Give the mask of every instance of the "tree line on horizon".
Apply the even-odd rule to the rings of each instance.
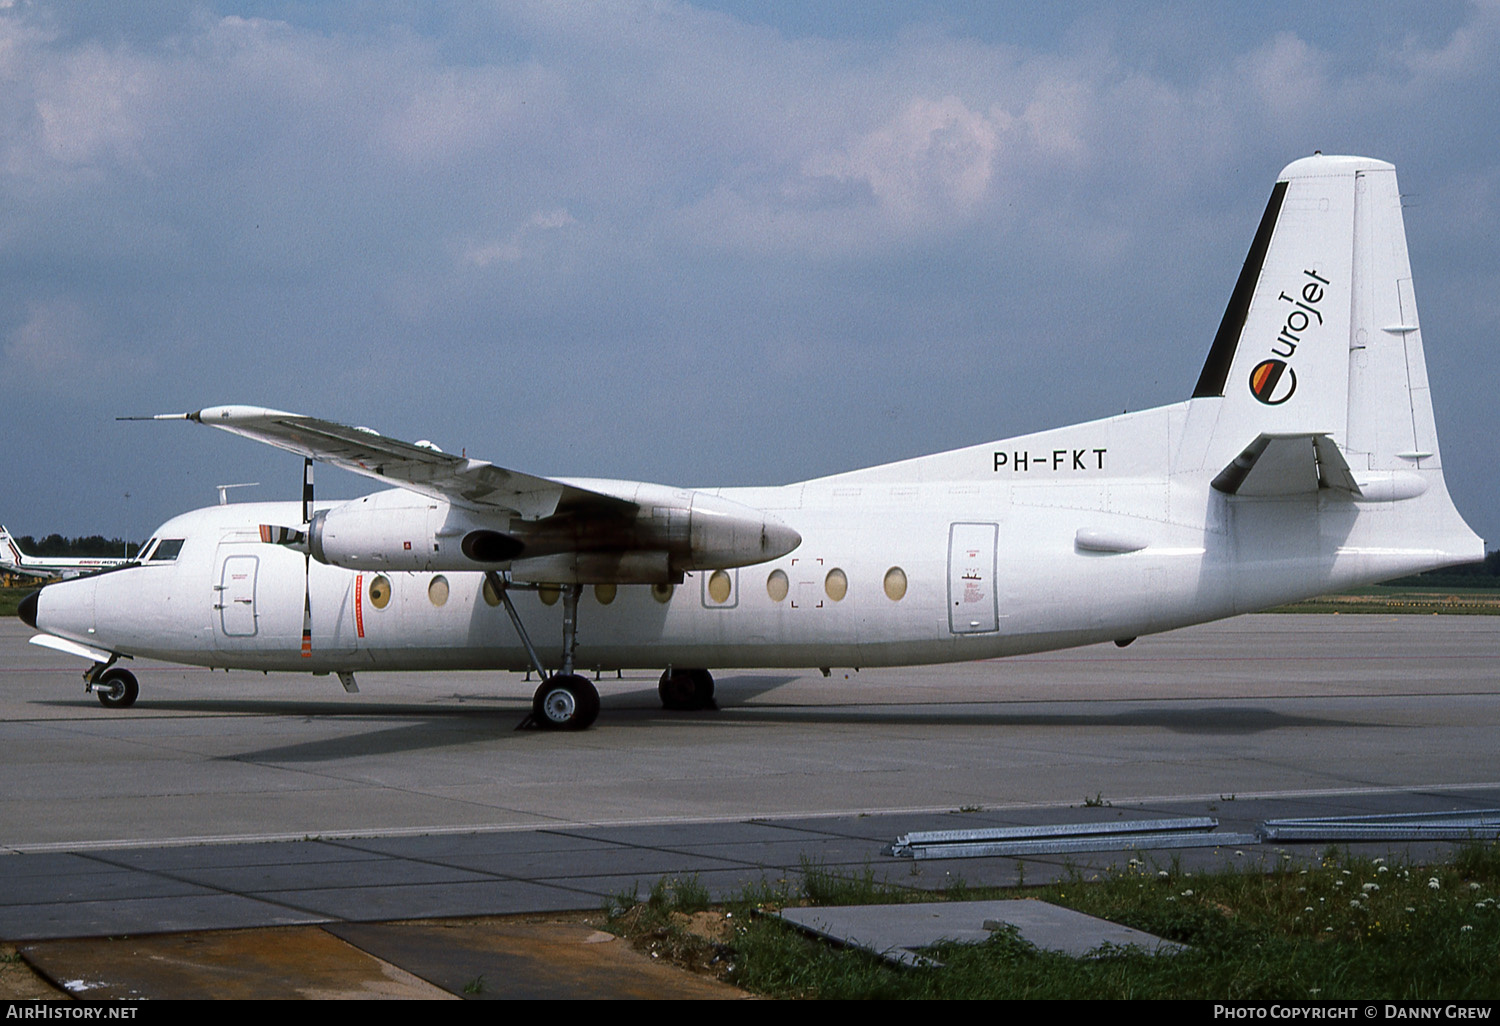
[[[139,553],[140,544],[116,538],[105,538],[99,535],[70,538],[55,533],[39,539],[29,535],[16,536],[17,545],[26,555],[46,557],[98,557],[102,558],[133,557]]]

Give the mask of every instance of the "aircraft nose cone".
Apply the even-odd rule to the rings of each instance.
[[[18,606],[18,614],[21,620],[33,629],[37,627],[37,613],[40,589],[23,597]]]

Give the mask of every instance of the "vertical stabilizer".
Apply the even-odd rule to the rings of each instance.
[[[1367,174],[1394,178],[1393,166],[1375,159],[1318,155],[1291,163],[1280,175],[1195,391],[1194,399],[1220,399],[1204,464],[1220,467],[1261,434],[1327,435],[1343,448],[1348,431],[1350,390],[1349,353],[1353,331],[1355,283],[1360,245],[1356,238],[1356,197]],[[1399,205],[1395,211],[1396,231],[1400,231]]]
[[[1342,539],[1338,552],[1391,553],[1391,569],[1423,568],[1483,557],[1483,547],[1453,509],[1442,475],[1397,181],[1393,165],[1369,158],[1317,155],[1290,163],[1280,174],[1193,395],[1176,462],[1179,473],[1209,473],[1218,493],[1247,500],[1317,496],[1324,540]]]

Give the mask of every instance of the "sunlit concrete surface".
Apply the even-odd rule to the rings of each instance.
[[[604,709],[595,728],[580,734],[515,731],[535,684],[505,673],[362,675],[360,695],[345,695],[334,678],[219,672],[138,663],[142,698],[130,711],[106,710],[83,691],[80,661],[25,643],[30,631],[16,619],[0,619],[0,849],[27,852],[270,838],[367,836],[971,809],[1239,795],[1484,788],[1500,782],[1500,751],[1493,743],[1500,714],[1500,617],[1264,615],[1141,639],[1125,650],[1111,645],[979,664],[903,669],[728,673],[719,677],[719,712],[672,714],[659,709],[653,673],[600,680]]]
[[[724,674],[716,713],[669,714],[660,710],[651,673],[603,678],[599,725],[582,735],[516,731],[534,685],[505,674],[366,676],[353,696],[328,679],[219,673],[140,664],[141,703],[126,712],[107,710],[83,692],[79,663],[29,644],[19,620],[0,620],[0,850],[0,935],[78,994],[225,995],[225,972],[249,992],[269,994],[445,994],[495,996],[580,995],[576,952],[586,950],[610,970],[585,973],[598,996],[669,995],[702,981],[667,983],[584,926],[540,925],[569,934],[530,935],[510,917],[573,916],[670,878],[688,878],[714,898],[799,885],[804,873],[866,876],[920,891],[1040,882],[1077,873],[1273,866],[1317,858],[1326,845],[1211,844],[1201,848],[913,861],[881,853],[898,835],[924,830],[1209,816],[1241,838],[1263,819],[1500,807],[1500,759],[1492,742],[1500,713],[1493,655],[1500,650],[1500,617],[1258,616],[1115,646],[976,665],[821,674]],[[1397,843],[1360,849],[1418,861],[1447,853],[1447,844]]]

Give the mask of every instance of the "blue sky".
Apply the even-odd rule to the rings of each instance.
[[[1500,541],[1494,336],[1500,320],[1500,7],[1494,3],[1352,4],[627,3],[63,4],[0,0],[0,380],[5,398],[2,519],[16,532],[144,536],[168,515],[214,501],[215,483],[262,481],[239,498],[296,498],[301,474],[295,459],[192,425],[116,423],[114,417],[242,401],[359,423],[531,472],[711,485],[785,482],[1184,399],[1191,391],[1277,170],[1315,149],[1383,157],[1399,168],[1445,468],[1458,507],[1494,549]],[[359,494],[360,481],[324,473],[323,494]]]

